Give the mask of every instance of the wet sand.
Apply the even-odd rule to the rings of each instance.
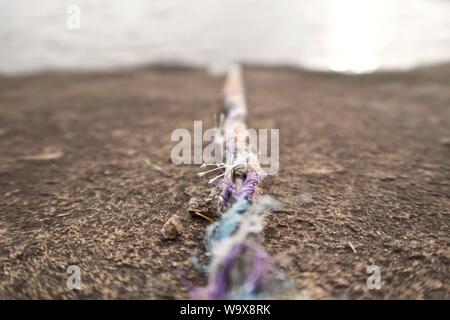
[[[50,73],[10,78],[0,76],[0,298],[140,298],[188,298],[188,281],[203,285],[207,279],[193,267],[190,259],[196,249],[201,256],[203,235],[209,221],[187,214],[189,198],[204,194],[209,188],[205,179],[197,177],[198,166],[174,166],[170,160],[170,134],[176,128],[193,129],[193,120],[203,120],[206,127],[213,124],[212,115],[220,111],[220,96],[223,79],[198,69],[151,67],[142,69],[107,73]],[[324,299],[414,299],[449,298],[450,129],[450,68],[448,64],[403,72],[390,72],[355,76],[311,72],[287,68],[245,67],[244,74],[248,95],[250,128],[280,128],[280,172],[264,182],[264,192],[282,201],[285,207],[268,216],[264,243],[272,255],[284,253],[290,258],[285,272],[293,279],[297,294],[291,298]],[[185,230],[176,240],[163,240],[159,230],[172,214],[179,214]],[[78,265],[81,270],[82,290],[70,290],[66,288],[67,265]],[[382,288],[368,291],[366,267],[377,264],[381,269]],[[144,162],[147,157],[165,171],[151,170]]]

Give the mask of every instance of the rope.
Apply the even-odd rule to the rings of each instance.
[[[205,287],[195,288],[192,292],[193,298],[212,299],[263,299],[272,298],[277,294],[277,290],[283,290],[287,281],[280,281],[280,273],[270,255],[265,251],[261,234],[263,230],[265,217],[269,210],[275,209],[279,206],[278,202],[267,196],[261,196],[259,192],[260,186],[266,174],[261,168],[257,155],[247,141],[247,128],[245,123],[247,114],[247,109],[245,95],[243,87],[241,68],[236,65],[229,69],[224,88],[224,109],[225,117],[220,129],[220,136],[216,137],[218,142],[225,141],[225,162],[221,164],[214,164],[217,168],[199,173],[200,177],[219,170],[219,175],[209,180],[214,186],[212,192],[216,207],[220,215],[220,219],[212,224],[207,228],[204,240],[206,252],[210,259],[209,265],[205,268],[208,275],[208,283]]]

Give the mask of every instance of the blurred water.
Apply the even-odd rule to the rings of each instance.
[[[216,70],[232,61],[238,61],[265,64],[287,64],[316,69],[329,69],[337,71],[368,72],[379,69],[401,69],[426,64],[450,60],[450,1],[444,0],[202,0],[44,0],[0,0],[0,73],[16,73],[52,69],[99,69],[121,67],[150,63],[179,63],[211,66]],[[81,30],[69,30],[66,26],[67,15],[66,10],[71,3],[81,7]]]

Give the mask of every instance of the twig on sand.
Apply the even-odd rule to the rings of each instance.
[[[69,212],[65,213],[56,215],[56,217],[64,217],[69,215],[73,213],[72,212]]]
[[[41,153],[37,154],[24,156],[20,158],[21,160],[28,161],[45,161],[56,160],[60,158],[64,155],[63,151],[52,147],[45,147],[43,151]]]
[[[154,163],[151,159],[147,158],[144,161],[147,166],[151,169],[162,173],[167,176],[171,176],[170,174],[158,165]]]
[[[348,244],[352,250],[355,255],[357,252],[354,246],[351,242],[348,242]]]
[[[216,222],[212,219],[198,212],[195,211],[191,213],[194,215],[196,215],[201,217],[207,220],[212,223]]]

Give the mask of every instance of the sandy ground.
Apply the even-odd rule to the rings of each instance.
[[[193,129],[193,120],[203,120],[206,126],[212,125],[212,115],[220,110],[220,95],[223,78],[192,69],[156,67],[129,71],[83,74],[59,73],[10,78],[0,77],[0,298],[188,298],[188,286],[183,276],[197,285],[205,284],[206,277],[193,268],[190,258],[194,251],[203,252],[201,241],[208,221],[187,214],[188,200],[209,190],[205,180],[197,177],[198,166],[174,166],[170,161],[170,134],[176,128]],[[264,242],[271,254],[286,253],[291,260],[286,272],[294,281],[297,294],[292,298],[347,299],[450,298],[449,270],[450,152],[450,64],[405,72],[352,76],[278,68],[247,67],[244,72],[250,109],[250,126],[254,128],[281,128],[281,168],[277,176],[266,179],[263,190],[284,202],[284,207],[268,216]],[[160,235],[161,226],[173,214],[179,214],[186,231],[174,241],[163,240]],[[74,264],[81,268],[82,290],[66,289],[67,266]],[[381,268],[382,286],[381,290],[368,290],[366,267],[373,264]],[[166,172],[151,169],[143,163],[148,157]]]

